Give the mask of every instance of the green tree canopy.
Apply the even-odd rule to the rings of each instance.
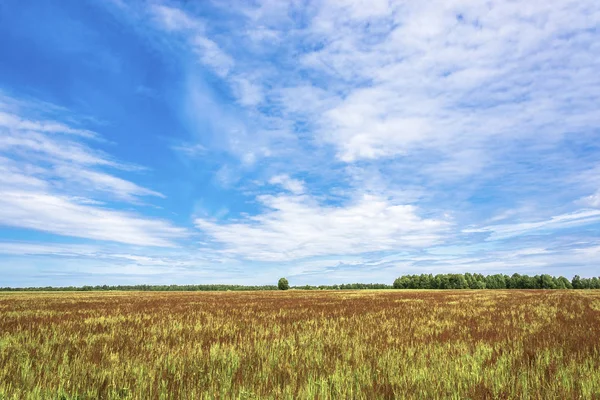
[[[285,278],[280,278],[278,282],[278,289],[281,290],[288,290],[289,288],[289,283],[287,279]]]

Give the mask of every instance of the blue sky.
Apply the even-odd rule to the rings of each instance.
[[[428,2],[374,0],[306,1],[171,1],[73,0],[38,2],[7,0],[0,8],[0,286],[166,283],[216,283],[271,284],[284,275],[294,284],[389,282],[401,274],[461,272],[600,275],[600,4],[594,0],[498,1],[449,0]]]

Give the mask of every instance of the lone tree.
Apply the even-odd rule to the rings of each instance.
[[[287,279],[285,278],[280,278],[278,282],[278,289],[281,290],[288,290],[289,288],[289,283]]]

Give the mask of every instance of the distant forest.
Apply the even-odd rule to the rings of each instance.
[[[600,279],[596,277],[590,278],[582,278],[576,275],[570,280],[562,276],[556,277],[546,274],[531,276],[516,273],[510,276],[501,274],[488,275],[466,273],[462,274],[440,274],[436,275],[428,274],[402,276],[396,279],[393,284],[393,288],[398,289],[600,289]]]
[[[587,278],[582,278],[576,275],[570,280],[562,276],[556,277],[546,274],[531,276],[516,273],[510,276],[501,274],[488,275],[466,273],[462,274],[436,274],[405,275],[396,279],[392,285],[382,284],[368,284],[358,283],[334,285],[305,286],[292,286],[291,289],[306,290],[350,290],[373,289],[600,289],[600,281],[599,277]],[[0,291],[257,291],[279,290],[277,285],[254,286],[213,284],[211,285],[104,285],[75,287],[54,287],[0,288]]]

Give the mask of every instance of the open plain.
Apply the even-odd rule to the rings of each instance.
[[[600,398],[600,291],[414,291],[392,290],[370,291],[292,291],[282,292],[88,292],[66,293],[0,293],[0,399],[118,399],[156,399],[253,398],[294,399],[454,398],[585,399]]]

